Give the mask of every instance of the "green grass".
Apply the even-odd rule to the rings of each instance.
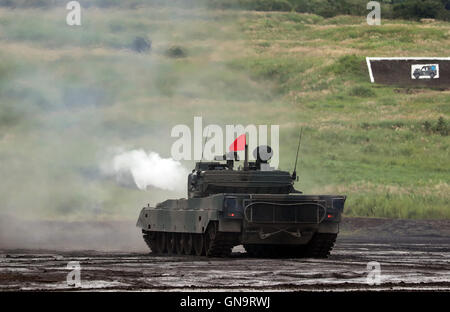
[[[0,10],[0,43],[2,47],[0,62],[0,175],[4,177],[0,186],[0,209],[22,213],[28,217],[43,216],[54,218],[135,218],[142,205],[185,195],[152,190],[145,192],[122,187],[98,174],[98,168],[110,147],[153,149],[168,158],[173,140],[170,136],[171,127],[180,123],[192,125],[194,116],[203,116],[204,124],[280,124],[280,168],[292,171],[299,128],[305,129],[301,152],[300,179],[296,187],[307,193],[335,193],[349,195],[345,215],[411,218],[450,218],[449,193],[450,164],[448,127],[450,112],[450,90],[408,89],[370,84],[365,61],[365,56],[447,56],[450,40],[450,23],[438,22],[425,25],[417,22],[383,20],[383,26],[368,27],[364,17],[340,16],[328,19],[310,14],[145,7],[124,10],[90,8],[83,11],[83,26],[74,28],[64,25],[66,11],[61,9],[37,10],[28,9]],[[152,40],[152,51],[146,55],[129,50],[136,36],[142,36]],[[181,47],[186,54],[177,59],[166,53],[173,46]]]

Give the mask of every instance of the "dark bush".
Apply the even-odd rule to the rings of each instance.
[[[291,11],[293,8],[292,1],[288,0],[210,0],[206,2],[208,7],[214,8],[229,9],[242,9],[246,10],[267,11]]]
[[[450,130],[444,118],[442,117],[443,116],[439,117],[438,121],[434,130],[438,133],[442,135],[442,136],[446,136],[449,134],[449,130]]]
[[[425,121],[423,124],[423,129],[426,133],[431,134],[439,134],[443,136],[448,136],[450,132],[450,126],[448,125],[446,120],[441,115],[438,120],[436,124],[434,125],[429,121]]]
[[[424,127],[425,132],[430,133],[432,132],[432,126],[430,122],[429,121],[425,121],[423,124],[423,129]]]
[[[207,6],[211,8],[268,11],[293,11],[305,13],[311,13],[326,17],[333,17],[339,15],[352,15],[363,16],[369,14],[366,6],[369,0],[173,0],[169,1],[161,0],[79,0],[82,7],[91,7],[93,6],[105,8],[113,7],[130,8],[147,5],[169,5],[175,7],[187,7],[191,8]],[[450,20],[450,0],[378,0],[381,4],[382,14],[382,18],[396,18],[409,19],[432,18]],[[59,0],[0,0],[0,6],[4,7],[15,8],[25,7],[44,8],[65,5]]]
[[[142,37],[136,37],[133,42],[131,48],[134,51],[140,53],[146,52],[150,50],[152,42],[146,38]]]
[[[166,56],[174,58],[182,58],[187,56],[187,54],[186,50],[182,47],[178,46],[171,46],[171,47],[167,49],[165,53],[166,55]]]
[[[393,14],[395,18],[409,19],[413,19],[418,20],[422,18],[432,18],[449,19],[450,13],[445,10],[446,4],[444,1],[438,0],[410,0],[395,4],[393,8]]]

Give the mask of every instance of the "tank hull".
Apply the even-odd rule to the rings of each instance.
[[[223,193],[200,198],[194,198],[174,200],[168,200],[159,204],[155,207],[146,207],[142,209],[137,223],[144,233],[144,237],[153,253],[168,253],[193,254],[213,256],[226,256],[230,254],[233,246],[242,244],[252,256],[269,256],[270,250],[277,255],[283,255],[285,250],[290,250],[289,255],[301,256],[306,255],[315,256],[319,254],[309,253],[305,249],[315,249],[309,245],[321,246],[319,250],[326,249],[318,256],[324,256],[328,255],[339,231],[339,225],[346,197],[335,195],[265,194],[245,194]],[[191,242],[203,245],[203,250],[197,253],[187,245]],[[184,250],[180,247],[177,253],[171,250],[176,244],[180,246],[186,244],[188,250]]]

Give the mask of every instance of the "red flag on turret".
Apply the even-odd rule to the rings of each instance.
[[[229,147],[229,151],[233,152],[246,150],[245,149],[246,141],[246,136],[245,134],[241,134]]]

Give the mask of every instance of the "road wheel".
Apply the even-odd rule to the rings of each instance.
[[[156,246],[155,250],[156,254],[164,254],[166,251],[166,233],[162,232],[157,232],[156,235]]]
[[[167,233],[167,243],[166,241],[167,247],[167,252],[169,255],[173,255],[175,252],[175,233]]]
[[[210,223],[210,224],[207,229],[205,235],[205,252],[206,256],[211,256],[215,241],[217,232],[215,223]]]
[[[183,236],[183,246],[184,254],[188,255],[192,255],[194,253],[193,246],[193,238],[192,234],[186,233],[184,233]]]
[[[175,246],[176,254],[179,255],[183,255],[184,251],[184,234],[182,233],[176,233],[175,236]]]
[[[204,250],[204,235],[202,234],[193,234],[193,244],[195,255],[200,256],[201,256],[205,255]]]
[[[436,74],[432,72],[433,73],[430,73],[431,80],[432,79],[434,79],[435,75]]]

